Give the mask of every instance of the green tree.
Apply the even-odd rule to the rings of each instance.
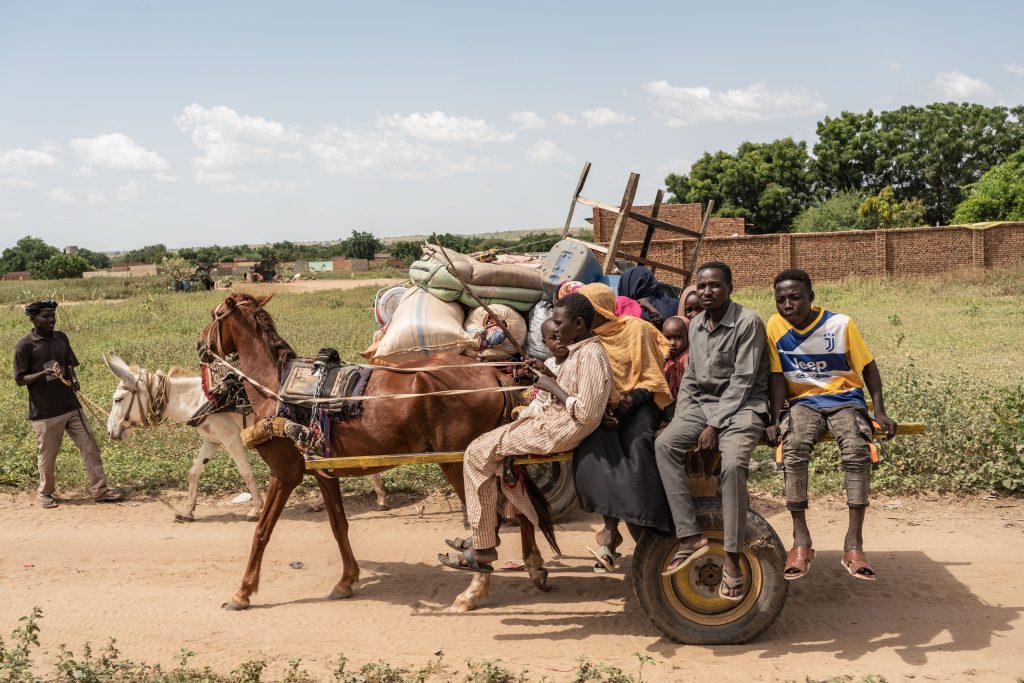
[[[924,222],[926,211],[924,204],[920,199],[898,200],[891,186],[886,186],[878,194],[865,199],[858,209],[858,215],[872,222],[879,228],[896,228],[921,226]]]
[[[793,222],[792,232],[823,232],[872,229],[878,227],[877,223],[869,217],[861,216],[857,211],[865,199],[859,192],[852,190],[844,190],[825,200],[819,201],[802,211]]]
[[[867,194],[877,194],[890,185],[897,200],[921,199],[926,209],[925,218],[928,223],[946,223],[966,195],[964,188],[978,181],[984,173],[1024,146],[1024,105],[1010,108],[951,102],[930,104],[924,107],[908,106],[896,110],[859,115],[846,112],[835,118],[827,118],[818,125],[819,142],[814,146],[816,187],[827,195],[843,189],[858,189]]]
[[[106,253],[96,252],[83,248],[79,248],[78,255],[87,261],[90,265],[92,269],[97,270],[111,267],[111,259]]]
[[[978,182],[970,188],[970,194],[956,209],[952,220],[957,223],[970,223],[986,221],[1024,221],[1024,149],[1010,156],[1007,161],[994,167],[984,174]]]
[[[410,265],[415,261],[419,259],[422,253],[422,246],[421,242],[414,240],[395,241],[388,246],[388,250],[393,258],[405,259],[406,265]]]
[[[17,241],[16,245],[5,249],[0,257],[0,272],[4,273],[18,271],[32,271],[33,267],[43,263],[52,257],[61,253],[56,247],[46,244],[42,239],[26,236]]]
[[[81,278],[83,272],[93,270],[89,262],[80,256],[74,256],[58,253],[40,264],[34,265],[31,270],[33,277],[38,279],[53,280],[60,279]]]
[[[707,153],[692,166],[689,175],[671,174],[664,180],[671,194],[670,202],[679,203],[716,201],[716,215],[743,217],[753,224],[755,232],[776,232],[788,229],[797,215],[807,206],[811,199],[812,177],[806,143],[786,138],[767,143],[743,142],[734,155],[721,151],[715,154]]]
[[[342,253],[345,257],[350,258],[373,259],[376,253],[382,249],[383,245],[372,233],[353,230],[351,237],[342,241],[341,246]]]
[[[131,250],[122,254],[114,260],[118,263],[127,263],[138,262],[154,264],[160,263],[163,259],[172,256],[164,244],[154,244],[145,246],[139,249]]]

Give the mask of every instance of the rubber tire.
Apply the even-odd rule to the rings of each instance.
[[[570,461],[545,463],[546,464],[528,465],[528,470],[542,492],[550,507],[552,519],[558,520],[566,516],[578,508],[578,503],[572,473],[572,465]]]
[[[762,575],[761,590],[756,602],[745,615],[733,622],[721,625],[704,625],[691,620],[672,607],[663,587],[661,573],[667,555],[674,552],[677,541],[672,535],[645,534],[636,547],[632,564],[633,586],[641,609],[656,627],[671,641],[682,644],[701,645],[743,644],[759,636],[774,622],[783,609],[788,593],[788,583],[784,578],[785,553],[783,544],[776,532],[762,516],[752,510],[748,510],[745,535],[748,549],[757,557]],[[700,498],[695,500],[698,522],[702,530],[722,532],[724,528],[720,498]]]

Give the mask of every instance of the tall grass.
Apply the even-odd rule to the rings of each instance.
[[[882,369],[890,415],[899,421],[923,421],[929,426],[926,436],[900,438],[884,447],[886,459],[875,475],[876,488],[894,491],[918,489],[1024,491],[1024,388],[1020,379],[1024,362],[1024,269],[978,272],[918,280],[853,280],[815,285],[819,305],[854,316]],[[150,369],[197,368],[194,345],[212,310],[225,296],[223,292],[171,293],[139,278],[140,290],[118,291],[125,281],[55,281],[44,284],[53,289],[14,296],[13,287],[36,283],[0,283],[0,297],[20,303],[43,295],[85,302],[58,308],[58,326],[67,332],[82,363],[79,373],[84,392],[107,407],[116,381],[100,360],[102,352],[112,349],[128,361]],[[303,294],[278,293],[268,307],[284,336],[300,354],[312,355],[323,346],[335,346],[346,359],[358,361],[374,330],[371,306],[374,286]],[[111,442],[105,435],[105,425],[94,423],[110,480],[114,485],[145,491],[185,487],[188,469],[201,441],[192,428],[168,426],[135,432],[127,442]],[[27,416],[27,392],[9,380],[0,382],[0,485],[27,488],[36,485],[35,442]],[[445,485],[436,466],[413,466],[384,473],[388,488],[418,492]],[[11,367],[14,344],[31,327],[18,305],[0,305],[0,346],[7,369]],[[218,492],[243,486],[229,458],[222,456],[211,462],[200,484],[204,492]],[[819,488],[838,489],[842,480],[837,457],[829,446],[820,446],[815,460],[813,481]],[[67,442],[58,459],[58,483],[64,489],[83,487],[87,481],[76,450]],[[743,290],[736,297],[766,317],[774,307],[769,291]],[[756,478],[762,489],[778,489],[778,480],[762,473]],[[370,491],[364,479],[344,480],[349,490]],[[258,457],[251,455],[258,478],[265,481],[267,473]],[[768,461],[771,456],[764,451],[756,457]]]

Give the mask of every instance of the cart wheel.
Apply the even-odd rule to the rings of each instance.
[[[645,534],[636,546],[633,562],[633,586],[642,610],[665,636],[677,643],[700,645],[741,644],[759,636],[773,623],[783,608],[788,592],[788,585],[784,578],[785,556],[781,540],[768,522],[756,512],[748,510],[744,544],[740,562],[747,589],[744,599],[736,604],[718,596],[724,556],[721,500],[716,498],[695,499],[699,525],[711,544],[711,552],[694,561],[687,569],[671,577],[662,577],[661,573],[674,556],[678,542],[671,536]]]
[[[556,461],[556,462],[526,465],[527,472],[539,488],[548,502],[553,520],[558,520],[577,509],[578,505],[572,474],[571,462]]]

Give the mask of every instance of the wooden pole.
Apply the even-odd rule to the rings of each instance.
[[[568,235],[576,203],[581,193],[588,176],[592,164],[588,161],[584,163],[583,169],[576,188],[569,210],[568,215],[562,233],[562,239],[565,239]]]
[[[637,189],[639,178],[638,173],[631,173],[629,177],[623,197],[610,239],[603,269],[605,275],[611,274],[615,267],[615,260],[630,214]]]
[[[689,273],[686,277],[683,284],[684,289],[689,286],[690,278],[695,277],[694,269],[697,267],[697,262],[702,244],[705,237],[711,215],[714,209],[715,203],[714,199],[710,199],[702,222],[702,226],[700,236],[695,243],[693,252],[690,260]]]

